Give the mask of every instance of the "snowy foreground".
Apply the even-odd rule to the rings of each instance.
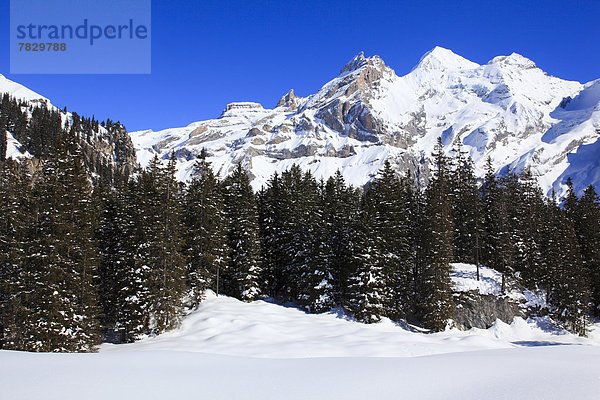
[[[259,301],[248,304],[229,298],[209,295],[206,301],[186,318],[178,330],[129,345],[102,345],[99,354],[40,354],[0,351],[0,399],[175,399],[194,398],[227,399],[510,399],[600,399],[600,326],[594,326],[588,338],[577,337],[552,328],[549,321],[515,319],[511,325],[497,321],[492,328],[463,331],[452,329],[437,334],[424,334],[411,327],[402,327],[387,321],[371,325],[357,323],[340,314],[309,315],[297,310]],[[493,293],[497,288],[497,277],[492,270],[483,270],[481,282],[469,282],[473,269],[466,265],[457,265],[454,281],[458,289]]]

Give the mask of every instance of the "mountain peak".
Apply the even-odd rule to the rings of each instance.
[[[517,53],[513,53],[508,56],[498,56],[492,59],[488,64],[506,65],[510,65],[522,67],[527,68],[537,68],[536,64],[531,60]]]
[[[365,66],[370,65],[379,67],[385,65],[383,61],[379,56],[375,55],[371,57],[366,58],[363,51],[352,58],[341,70],[339,75],[342,75],[353,72]]]
[[[276,105],[276,107],[284,107],[292,109],[295,109],[297,106],[297,98],[294,93],[294,89],[290,89],[284,96],[282,96]]]
[[[438,70],[452,69],[456,70],[461,69],[473,69],[479,67],[479,65],[455,53],[448,49],[438,46],[437,46],[423,55],[416,67],[412,70],[419,69],[440,69]]]

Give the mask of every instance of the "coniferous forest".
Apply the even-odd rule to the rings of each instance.
[[[477,181],[470,158],[458,147],[447,157],[439,141],[432,156],[434,172],[423,190],[409,172],[393,170],[389,162],[365,188],[350,187],[339,172],[324,182],[295,166],[272,177],[257,194],[251,189],[249,176],[240,165],[222,181],[215,176],[204,152],[197,160],[193,177],[186,185],[175,180],[175,160],[153,159],[145,169],[123,174],[93,166],[82,137],[98,131],[98,121],[77,117],[72,126],[65,126],[58,112],[33,107],[28,114],[11,98],[3,98],[0,122],[0,342],[3,349],[38,351],[92,351],[101,341],[132,342],[145,335],[160,333],[178,326],[185,310],[199,305],[207,289],[246,301],[268,297],[317,313],[340,307],[362,322],[371,323],[386,317],[394,321],[405,320],[436,332],[445,328],[454,311],[450,262],[462,262],[488,266],[502,273],[502,290],[516,282],[533,290],[544,290],[554,318],[571,331],[584,334],[587,319],[600,315],[600,200],[592,185],[578,198],[570,181],[568,194],[562,201],[544,196],[531,173],[496,175],[490,166],[484,179]],[[6,158],[6,132],[10,130],[39,162],[17,162]],[[121,124],[105,121],[102,126],[122,130]]]

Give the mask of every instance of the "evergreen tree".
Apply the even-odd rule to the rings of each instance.
[[[397,320],[405,317],[412,312],[414,281],[414,269],[416,254],[413,220],[414,210],[412,184],[405,179],[401,181],[391,167],[390,163],[386,162],[384,167],[365,193],[361,218],[360,237],[364,242],[359,244],[359,255],[360,259],[357,274],[353,278],[352,289],[355,297],[353,310],[359,319],[373,322],[384,316]],[[369,290],[373,293],[363,293]]]
[[[288,210],[287,200],[284,196],[285,192],[279,175],[276,171],[269,180],[266,188],[259,193],[259,216],[261,237],[262,241],[261,245],[263,266],[263,289],[264,293],[279,300],[283,299],[290,283],[288,279],[287,268],[289,264],[289,256],[284,249],[287,239],[286,215]]]
[[[284,171],[280,178],[277,174],[269,181],[269,185],[261,194],[261,226],[262,224],[265,270],[269,289],[279,301],[292,301],[313,312],[319,312],[330,309],[334,304],[333,279],[328,261],[329,250],[328,245],[324,240],[326,225],[324,220],[322,198],[323,185],[319,185],[310,173],[303,173],[297,165],[293,165],[289,170]]]
[[[483,242],[483,212],[472,160],[466,154],[460,146],[455,151],[456,157],[455,161],[456,165],[450,177],[452,189],[452,212],[455,224],[454,232],[455,258],[458,262],[475,263],[478,267],[481,262],[481,250]]]
[[[439,139],[433,154],[435,169],[433,177],[426,190],[425,222],[427,227],[425,239],[426,250],[425,263],[420,269],[418,286],[420,299],[418,311],[418,315],[423,325],[434,331],[442,330],[446,327],[448,320],[452,318],[454,311],[454,305],[452,297],[452,284],[450,278],[451,268],[450,264],[453,254],[454,224],[450,199],[450,173],[448,159],[444,154],[441,139]]]
[[[150,220],[148,225],[144,227],[148,232],[147,252],[148,257],[145,261],[150,270],[148,309],[150,319],[149,326],[154,332],[162,332],[178,325],[181,315],[181,307],[185,289],[185,259],[182,253],[183,221],[181,206],[182,197],[180,187],[175,178],[176,159],[172,156],[166,167],[161,167],[157,157],[150,163],[146,176],[146,182],[143,186],[146,202],[143,208]]]
[[[229,263],[229,252],[227,235],[229,228],[219,183],[213,173],[210,165],[206,160],[206,154],[204,150],[194,168],[194,175],[186,191],[185,206],[186,241],[186,250],[188,269],[188,285],[192,292],[193,304],[197,305],[202,299],[204,291],[210,287],[219,295],[219,281],[220,273]]]
[[[116,300],[119,306],[115,331],[126,342],[135,341],[141,334],[157,334],[176,327],[180,321],[186,280],[185,261],[182,251],[183,234],[184,228],[181,208],[182,190],[175,178],[175,159],[171,159],[165,168],[156,155],[150,162],[146,170],[140,172],[136,181],[130,183],[125,191],[123,217],[120,226],[128,239],[122,244],[126,255],[123,265],[115,271],[119,293]]]
[[[375,213],[372,203],[363,200],[355,232],[355,267],[350,276],[348,286],[348,308],[359,322],[372,323],[380,321],[382,316],[386,315],[387,311],[386,307],[387,289],[383,265],[379,262],[381,256],[371,229],[372,217]]]
[[[140,326],[140,322],[133,324],[124,319],[131,305],[127,302],[126,298],[137,285],[135,277],[131,272],[135,270],[134,259],[135,250],[134,243],[135,233],[134,208],[138,205],[131,203],[131,188],[126,184],[118,182],[114,188],[107,187],[101,181],[95,189],[95,195],[101,207],[96,235],[100,257],[98,290],[99,294],[99,300],[103,310],[103,325],[106,332],[105,340],[119,343],[133,340],[129,334],[133,325]]]
[[[41,351],[79,351],[92,350],[101,338],[99,319],[100,315],[95,284],[98,261],[94,238],[96,207],[92,200],[91,187],[84,172],[81,156],[74,137],[67,137],[65,141],[59,141],[51,158],[45,162],[34,192],[35,199],[31,212],[35,219],[24,261],[24,266],[30,286],[27,290],[29,305],[25,325],[26,350]]]
[[[32,222],[30,211],[31,195],[31,177],[19,163],[8,159],[4,164],[0,164],[0,348],[19,350],[27,349],[28,344],[27,340],[25,323],[29,310],[27,299],[32,286],[29,281],[27,271],[24,263],[28,240],[28,235]]]
[[[332,276],[333,297],[334,303],[348,309],[349,303],[348,283],[355,266],[356,226],[359,211],[360,197],[357,191],[346,184],[339,169],[333,176],[328,179],[324,188],[323,199],[323,220],[325,225],[324,240],[324,245],[326,249],[326,258],[327,268]]]
[[[0,110],[0,164],[6,159],[7,153],[7,133],[6,129],[7,123],[7,116],[5,116]]]
[[[600,199],[595,190],[594,186],[590,185],[585,189],[583,194],[577,205],[574,221],[581,250],[582,262],[589,277],[594,312],[597,317],[600,317]]]
[[[149,333],[148,299],[149,295],[150,268],[146,262],[148,244],[147,233],[153,217],[146,212],[140,205],[147,201],[141,189],[141,181],[145,179],[144,174],[140,172],[138,180],[133,180],[120,187],[116,194],[115,203],[118,208],[113,215],[109,216],[108,223],[100,225],[108,236],[112,231],[121,236],[113,243],[101,239],[101,251],[107,251],[109,259],[102,269],[102,280],[101,289],[114,280],[115,284],[105,300],[113,298],[116,305],[114,331],[116,342],[132,342],[136,340],[143,334]],[[110,213],[110,208],[106,207],[104,213]],[[114,256],[114,267],[109,263]],[[106,303],[105,308],[111,305]]]
[[[224,293],[245,301],[255,300],[261,293],[260,277],[262,273],[260,256],[261,252],[260,245],[260,234],[258,222],[258,212],[255,197],[247,174],[239,163],[237,167],[223,182],[223,189],[225,204],[225,208],[230,224],[228,235],[228,240],[231,251],[231,256],[227,273],[224,277]]]
[[[293,267],[299,279],[296,283],[297,301],[310,312],[321,312],[330,310],[334,305],[334,298],[333,277],[328,262],[329,248],[324,240],[325,232],[325,223],[323,217],[322,199],[321,195],[323,184],[319,185],[310,172],[306,172],[302,178],[298,194],[303,194],[297,199],[295,211],[298,218],[293,233],[293,237],[299,251],[293,258]],[[302,227],[300,221],[304,222]]]
[[[534,288],[538,285],[539,279],[544,261],[544,257],[542,253],[542,247],[544,227],[544,196],[536,180],[532,175],[530,170],[526,170],[519,179],[516,202],[511,203],[515,205],[513,229],[515,233],[512,239],[515,255],[513,263],[515,270],[520,273],[526,286]],[[527,224],[522,222],[527,220]]]
[[[500,180],[496,178],[491,165],[491,160],[488,158],[486,175],[481,190],[484,213],[485,234],[484,247],[484,263],[502,273],[501,292],[505,293],[507,277],[513,273],[513,263],[515,256],[514,228],[515,224],[514,214],[518,185],[518,178],[513,174],[509,174]]]
[[[546,264],[548,302],[554,308],[553,315],[558,321],[562,322],[567,329],[579,334],[585,334],[586,319],[588,314],[589,286],[581,258],[578,240],[572,224],[565,215],[564,211],[559,208],[553,199],[548,202],[548,220],[544,255]]]

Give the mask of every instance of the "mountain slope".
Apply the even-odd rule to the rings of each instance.
[[[24,86],[10,80],[0,74],[0,93],[9,93],[12,97],[26,101],[31,102],[49,102],[49,100],[35,92],[29,89]]]
[[[479,177],[483,175],[487,157],[491,157],[495,170],[519,172],[529,167],[547,193],[553,188],[562,194],[565,172],[571,167],[577,188],[600,183],[597,172],[581,172],[581,162],[590,158],[576,152],[579,147],[594,144],[600,135],[598,86],[596,81],[586,85],[549,76],[528,59],[518,54],[497,57],[484,65],[478,65],[446,49],[437,47],[425,54],[410,73],[400,77],[377,56],[366,58],[362,52],[345,65],[338,76],[326,84],[316,93],[305,98],[296,97],[292,91],[283,96],[274,109],[266,109],[256,103],[230,103],[219,118],[193,123],[186,127],[164,130],[159,132],[143,131],[130,133],[142,164],[156,154],[165,159],[173,151],[178,159],[178,177],[182,180],[189,178],[195,158],[204,147],[216,171],[223,177],[237,162],[247,166],[253,176],[253,187],[260,188],[274,171],[281,171],[296,163],[320,177],[328,177],[339,168],[350,183],[359,186],[369,181],[387,159],[402,169],[410,169],[425,182],[428,171],[427,159],[437,138],[441,137],[448,153],[460,142],[473,157]]]
[[[67,132],[74,124],[78,125],[77,135],[84,157],[84,162],[91,176],[99,177],[108,182],[118,176],[129,176],[137,166],[134,148],[130,138],[125,129],[121,124],[108,121],[103,126],[92,119],[86,119],[75,114],[61,110],[51,104],[49,100],[25,87],[0,75],[0,98],[3,102],[8,94],[7,104],[2,107],[0,113],[6,113],[7,120],[7,145],[6,158],[23,159],[44,158],[53,144],[57,131]],[[21,117],[26,123],[17,123]],[[32,166],[36,166],[37,162],[33,159]],[[37,140],[37,146],[32,145]]]

